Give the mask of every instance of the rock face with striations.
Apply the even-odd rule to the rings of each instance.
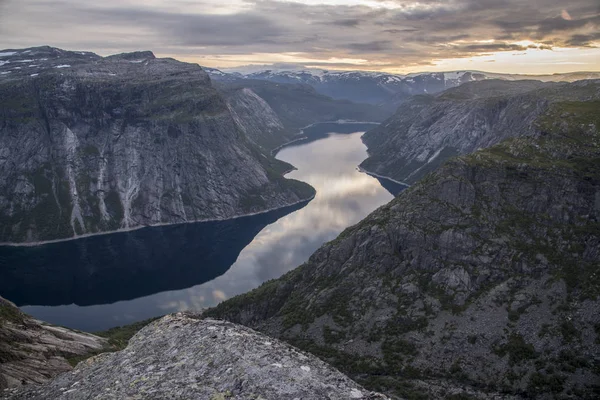
[[[383,109],[370,104],[359,104],[342,100],[335,100],[318,92],[308,85],[294,84],[283,84],[266,81],[237,78],[233,78],[226,81],[216,81],[216,86],[223,94],[234,117],[245,134],[255,143],[268,152],[298,137],[302,128],[315,123],[343,120],[375,122],[381,122],[391,114]]]
[[[67,359],[73,357],[84,356],[106,350],[110,347],[106,339],[93,335],[47,324],[34,319],[23,313],[12,303],[0,297],[0,389],[33,383],[37,384],[46,382],[60,373],[73,369]]]
[[[600,162],[600,101],[554,103],[536,121],[540,135],[513,138],[467,156],[456,157],[314,253],[303,266],[248,293],[229,300],[204,313],[209,317],[225,318],[285,340],[326,360],[370,389],[412,398],[531,398],[597,398],[600,388]],[[596,84],[581,82],[581,87],[597,92]]]
[[[70,52],[48,47],[0,52],[0,242],[32,242],[74,237],[79,235],[152,225],[227,218],[288,205],[310,198],[315,192],[308,185],[281,177],[281,172],[291,167],[264,153],[243,134],[220,94],[214,89],[208,76],[199,66],[170,59],[156,59],[151,52],[139,52],[102,58],[92,53]]]
[[[87,399],[162,398],[223,400],[228,399],[275,399],[282,400],[305,399],[322,399],[341,400],[354,399],[373,400],[377,399],[386,400],[385,396],[366,390],[336,370],[313,356],[307,355],[277,340],[271,339],[244,327],[221,321],[201,320],[191,315],[181,313],[167,316],[141,330],[131,339],[127,348],[119,352],[103,354],[82,362],[71,372],[62,375],[46,385],[38,386],[28,386],[12,392],[4,392],[5,396],[15,399]]]
[[[554,102],[567,101],[587,101],[600,98],[600,80],[593,80],[570,83],[544,83],[537,81],[515,81],[488,80],[468,83],[435,96],[424,95],[418,96],[400,106],[395,114],[376,128],[363,135],[363,142],[368,146],[369,156],[360,166],[367,171],[412,184],[441,165],[448,158],[491,146],[511,137],[533,135],[539,133],[534,121]]]

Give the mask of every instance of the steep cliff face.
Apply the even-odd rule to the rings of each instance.
[[[91,53],[68,52],[47,47],[2,52],[0,71],[0,242],[27,242],[67,238],[84,234],[133,228],[146,225],[226,218],[283,206],[309,198],[314,192],[308,185],[282,178],[279,173],[289,167],[264,154],[240,131],[224,100],[212,86],[207,74],[198,66],[169,59],[157,59],[148,51],[102,58]]]
[[[541,136],[511,138],[491,148],[453,159],[314,253],[306,264],[280,278],[207,311],[206,315],[242,323],[319,355],[370,388],[412,398],[442,398],[452,393],[479,398],[494,397],[494,393],[506,398],[597,398],[600,382],[600,318],[600,146],[600,102],[556,102],[536,121]]]
[[[299,135],[302,128],[315,123],[342,120],[381,122],[391,114],[382,108],[369,104],[359,104],[348,101],[336,100],[318,93],[308,85],[292,84],[282,84],[265,81],[236,78],[232,78],[226,81],[217,81],[216,86],[223,94],[231,111],[239,125],[247,136],[255,143],[265,150],[270,151],[295,138]]]
[[[92,354],[110,349],[107,341],[100,337],[59,327],[46,324],[22,313],[15,305],[0,297],[0,394],[2,389],[33,383],[44,383],[59,374],[73,369],[67,359]]]
[[[271,150],[291,140],[296,132],[287,130],[277,114],[264,99],[259,96],[250,88],[245,87],[234,90],[229,90],[225,91],[228,106],[236,122],[243,132],[256,144],[268,150]]]
[[[600,81],[582,81],[569,84],[543,83],[536,81],[510,81],[489,80],[468,83],[435,96],[418,96],[402,105],[393,116],[362,137],[369,150],[369,157],[361,165],[365,170],[411,184],[437,168],[448,158],[462,154],[468,154],[480,148],[486,148],[510,137],[532,135],[538,132],[534,122],[553,102],[569,100],[588,100],[600,98]]]
[[[336,400],[359,399],[368,400],[387,399],[387,397],[366,390],[339,372],[315,357],[302,353],[288,345],[261,335],[247,328],[222,321],[200,320],[193,315],[175,314],[164,318],[144,328],[133,337],[125,350],[115,353],[104,354],[80,363],[74,371],[60,376],[50,383],[40,386],[28,386],[16,391],[0,393],[0,398],[24,399],[155,398],[201,399],[221,400],[230,399],[327,399]]]

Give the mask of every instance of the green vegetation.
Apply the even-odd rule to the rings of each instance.
[[[265,312],[265,317],[272,316],[272,313],[279,311],[279,307],[283,306],[284,302],[289,295],[293,288],[294,283],[301,279],[303,271],[303,265],[276,279],[270,280],[265,282],[259,287],[244,294],[239,295],[219,304],[215,307],[207,310],[203,313],[203,317],[226,318],[232,313],[244,308],[244,305],[251,304],[268,303],[269,307]],[[288,312],[295,312],[291,308]]]
[[[511,334],[508,338],[508,342],[493,349],[494,353],[500,357],[503,357],[508,354],[509,358],[510,365],[519,364],[524,361],[534,359],[538,357],[538,355],[533,346],[525,341],[521,335],[517,334]]]
[[[88,353],[84,355],[80,355],[67,358],[67,361],[74,367],[80,362],[98,354],[123,350],[127,345],[129,341],[136,333],[147,325],[162,317],[155,317],[149,319],[133,323],[128,325],[112,328],[105,331],[95,332],[95,335],[108,339],[109,348],[107,347],[102,350]]]
[[[95,332],[94,334],[108,339],[109,343],[114,349],[116,351],[124,349],[127,346],[128,342],[136,333],[147,325],[161,318],[162,317],[154,317],[127,325],[112,328],[105,331]]]
[[[4,299],[0,298],[0,324],[4,324],[6,322],[10,322],[19,324],[23,322],[23,314],[18,308],[14,306]]]
[[[528,395],[534,397],[540,394],[549,392],[556,394],[561,393],[564,389],[564,383],[566,379],[564,376],[555,374],[546,374],[539,372],[534,372],[530,377],[528,382],[527,391]]]
[[[581,333],[575,326],[572,321],[566,320],[560,324],[560,331],[563,338],[564,342],[569,343],[573,342],[575,339],[579,339],[581,337]]]
[[[265,200],[262,196],[263,191],[264,193],[264,188],[258,188],[248,191],[239,201],[239,205],[244,212],[252,212],[264,209],[266,206]]]
[[[570,373],[574,373],[577,369],[582,368],[590,368],[590,362],[586,359],[582,357],[578,357],[572,350],[561,350],[558,357],[555,361],[555,364],[563,371]]]
[[[327,326],[323,326],[323,337],[326,344],[335,344],[345,339],[346,335],[345,331],[334,330]]]
[[[107,211],[111,216],[113,220],[118,225],[122,219],[124,215],[124,211],[118,192],[114,190],[110,190],[104,199]]]
[[[463,392],[464,393],[460,393],[449,395],[448,394],[445,398],[445,400],[475,400],[478,398],[474,396],[473,396]]]
[[[413,319],[413,318],[402,317],[397,315],[397,316],[388,322],[384,331],[385,335],[392,336],[399,336],[405,333],[413,331],[423,331],[428,326],[428,322],[427,318],[422,316]]]
[[[101,154],[100,153],[97,147],[92,145],[86,145],[80,150],[83,154],[84,156],[89,157],[99,156]]]

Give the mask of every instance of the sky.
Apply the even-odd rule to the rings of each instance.
[[[420,0],[300,0],[290,1],[268,0],[100,0],[0,0],[0,49],[19,48],[48,45],[70,50],[83,50],[105,55],[138,50],[150,50],[160,57],[170,57],[210,67],[229,68],[252,64],[271,64],[345,70],[374,70],[401,74],[428,71],[448,71],[466,69],[494,72],[538,74],[578,71],[600,71],[600,0]]]

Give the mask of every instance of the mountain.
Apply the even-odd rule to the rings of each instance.
[[[25,399],[155,398],[200,399],[222,400],[229,399],[327,399],[336,400],[359,399],[367,400],[388,399],[382,395],[368,391],[325,363],[313,356],[305,354],[284,343],[266,337],[247,328],[220,321],[200,320],[194,315],[181,313],[164,317],[144,328],[131,339],[127,348],[122,351],[102,355],[80,363],[72,372],[61,375],[53,381],[44,385],[29,385],[19,389],[0,393],[0,398]]]
[[[316,251],[305,264],[281,277],[205,312],[206,317],[225,319],[243,324],[316,354],[370,389],[409,399],[468,398],[598,398],[600,381],[600,245],[600,100],[554,102],[536,118],[539,134],[509,138],[492,147],[449,160],[387,204]],[[577,83],[594,95],[598,87],[591,82]]]
[[[422,93],[435,93],[471,80],[485,79],[485,75],[466,71],[454,73],[430,73],[407,77],[385,73],[353,71],[333,71],[309,69],[292,71],[283,71],[267,70],[243,74],[237,73],[233,76],[241,76],[247,79],[260,80],[284,84],[304,84],[312,87],[319,93],[337,99],[348,100],[359,103],[380,104],[388,102],[393,96],[399,98]],[[222,75],[225,73],[216,69],[209,72],[214,80],[231,80],[233,75]]]
[[[271,157],[248,139],[230,111],[225,100],[212,85],[209,77],[199,66],[170,59],[158,59],[150,52],[139,52],[103,57],[87,52],[71,52],[49,47],[0,51],[0,242],[33,242],[70,238],[89,234],[136,228],[148,225],[179,223],[211,219],[224,219],[286,206],[306,200],[314,195],[314,190],[304,183],[282,178],[281,173],[292,167]]]
[[[237,77],[226,80],[216,80],[215,85],[223,95],[234,118],[243,131],[252,141],[265,150],[270,151],[298,137],[302,128],[315,123],[343,120],[356,121],[380,122],[390,116],[390,111],[371,104],[359,104],[344,100],[335,100],[318,92],[307,84],[285,84]]]
[[[460,154],[468,154],[478,149],[488,147],[511,137],[538,134],[539,130],[535,122],[554,102],[600,99],[600,80],[579,81],[572,83],[544,83],[537,81],[519,81],[487,80],[479,82],[471,82],[435,95],[419,95],[401,105],[393,116],[363,136],[363,141],[368,146],[369,156],[361,165],[364,170],[411,184],[437,168],[448,158]]]
[[[2,397],[2,389],[32,383],[42,383],[47,381],[60,373],[73,369],[67,359],[89,356],[98,352],[110,350],[110,346],[106,339],[93,335],[43,323],[34,319],[23,313],[12,303],[0,297],[0,397]]]
[[[586,79],[600,79],[600,72],[580,72],[564,74],[542,75],[529,76],[529,75],[491,73],[478,71],[464,71],[417,73],[404,76],[379,72],[357,71],[333,71],[317,69],[271,69],[234,72],[230,73],[212,69],[208,72],[214,80],[230,80],[242,77],[279,83],[294,84],[306,84],[312,87],[319,93],[337,99],[342,99],[360,103],[378,104],[392,112],[403,102],[415,94],[435,94],[450,88],[456,87],[464,83],[492,79],[515,80],[570,81]]]

